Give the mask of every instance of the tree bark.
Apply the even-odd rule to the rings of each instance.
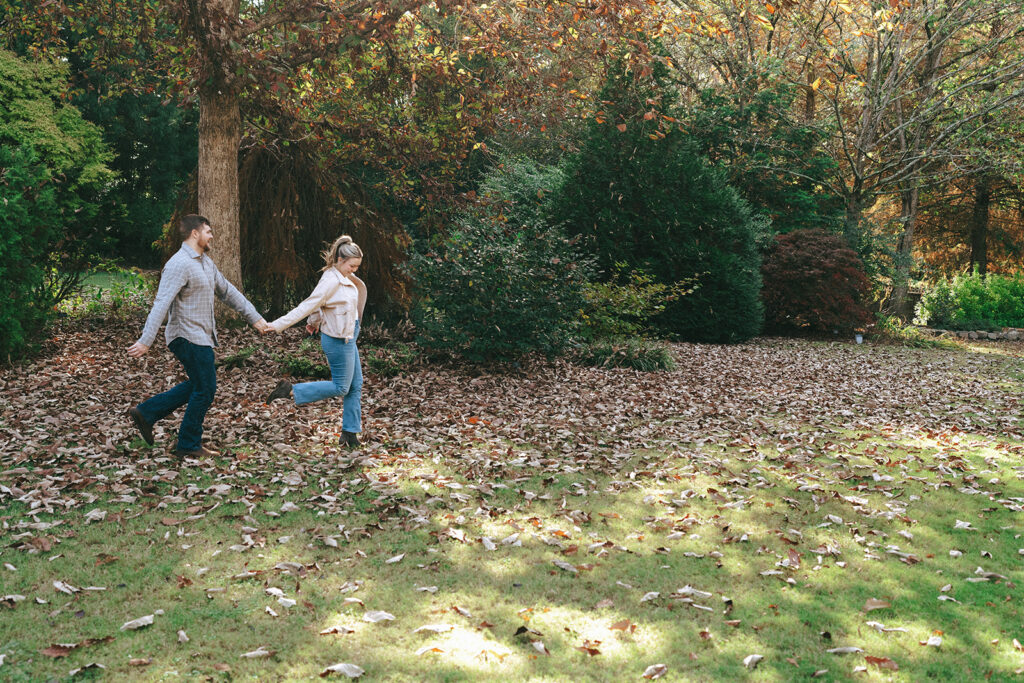
[[[970,259],[972,271],[976,269],[983,277],[987,272],[987,240],[992,192],[992,177],[986,174],[976,178],[974,190],[974,204],[971,219],[970,229],[971,251]]]
[[[862,192],[857,188],[853,188],[845,197],[844,236],[851,247],[857,248],[861,242],[861,224],[863,217],[865,198]]]
[[[909,288],[910,268],[912,261],[912,250],[918,210],[919,189],[916,184],[901,191],[901,220],[903,228],[898,241],[893,289],[887,308],[889,313],[907,321],[913,317],[913,311],[907,311],[907,296]]]
[[[213,253],[219,269],[231,283],[242,290],[242,281],[240,251],[239,194],[238,181],[238,152],[241,136],[241,119],[237,93],[220,91],[215,87],[206,87],[200,94],[199,149],[198,166],[198,204],[200,213],[208,219],[214,232]]]
[[[816,90],[814,86],[816,72],[812,63],[808,66],[807,79],[807,84],[805,92],[804,113],[804,122],[811,123],[814,121],[816,109]]]

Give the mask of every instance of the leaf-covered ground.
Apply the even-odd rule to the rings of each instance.
[[[367,445],[354,453],[336,448],[341,401],[302,407],[262,402],[281,372],[273,356],[299,344],[297,331],[268,342],[249,331],[224,331],[219,356],[256,344],[248,366],[220,372],[218,397],[206,421],[208,442],[226,452],[217,460],[176,462],[171,456],[176,418],[158,429],[156,448],[147,448],[123,417],[127,407],[178,380],[178,364],[159,344],[140,362],[122,353],[141,324],[132,323],[67,323],[38,362],[0,374],[0,679],[29,681],[105,674],[111,678],[284,680],[361,675],[363,680],[749,680],[1016,680],[1024,671],[1021,570],[1024,565],[1024,444],[1021,437],[1022,346],[1003,343],[951,351],[770,339],[737,346],[676,345],[677,371],[655,374],[537,363],[498,375],[433,364],[391,379],[368,376],[363,396]]]

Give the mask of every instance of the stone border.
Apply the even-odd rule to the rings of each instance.
[[[917,328],[923,333],[938,337],[968,339],[973,340],[1016,341],[1024,341],[1024,328],[1005,328],[1000,331],[992,332],[983,330],[973,331],[958,331],[937,329],[925,327]]]

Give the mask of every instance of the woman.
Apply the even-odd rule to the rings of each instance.
[[[281,332],[308,315],[306,329],[312,334],[319,330],[321,334],[321,345],[330,367],[332,379],[328,381],[307,382],[293,385],[286,381],[280,381],[267,398],[268,403],[278,399],[293,397],[297,406],[336,396],[344,396],[341,445],[352,447],[360,445],[358,435],[361,431],[361,399],[362,377],[356,341],[366,297],[366,285],[354,274],[361,264],[363,252],[348,235],[341,235],[323,255],[326,263],[322,277],[310,296],[288,313],[269,324],[266,332]]]

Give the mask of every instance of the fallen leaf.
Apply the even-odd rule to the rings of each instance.
[[[365,673],[364,669],[354,664],[348,663],[338,663],[327,667],[318,675],[322,678],[326,677],[334,673],[340,674],[351,678],[357,678],[361,676]]]
[[[154,614],[150,614],[127,622],[122,625],[119,630],[122,631],[131,630],[135,630],[154,624]]]
[[[862,609],[863,612],[867,612],[879,609],[884,609],[892,606],[889,602],[883,600],[872,598],[866,599],[866,601]]]
[[[363,615],[363,620],[372,623],[377,623],[383,621],[395,620],[395,616],[385,611],[368,611]]]
[[[667,673],[668,669],[667,665],[663,664],[655,664],[647,667],[641,677],[652,680],[661,678]]]
[[[896,662],[888,658],[880,657],[876,657],[868,655],[864,659],[869,663],[883,669],[894,671],[898,671],[899,668]]]
[[[64,657],[78,647],[78,643],[74,643],[70,644],[54,644],[39,651],[42,655],[54,658]]]
[[[618,622],[613,623],[608,629],[613,630],[627,631],[633,634],[636,630],[637,626],[628,619],[625,619]]]

